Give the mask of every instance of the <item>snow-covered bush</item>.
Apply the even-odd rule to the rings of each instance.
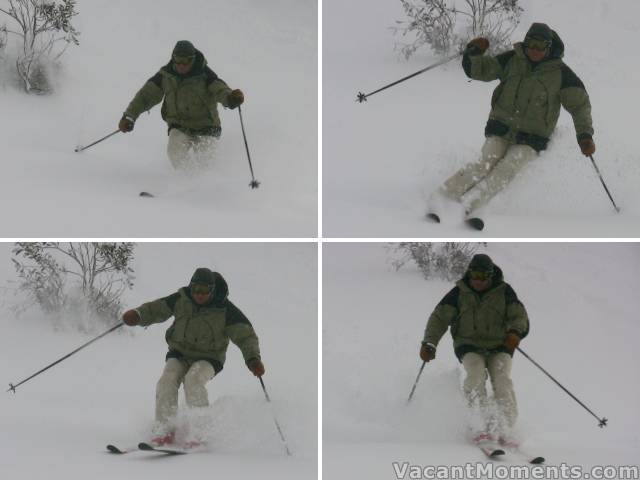
[[[11,22],[9,27],[5,26],[6,32],[16,37],[19,41],[19,52],[15,61],[17,72],[21,79],[25,89],[29,93],[48,93],[51,89],[48,72],[50,68],[54,66],[70,44],[79,45],[78,37],[79,33],[70,22],[76,14],[76,0],[0,0],[0,10]]]
[[[480,36],[488,38],[491,45],[491,52],[501,51],[509,47],[511,34],[518,25],[523,10],[517,0],[400,0],[408,20],[396,21],[397,26],[391,29],[396,33],[414,40],[396,45],[407,59],[423,46],[428,45],[437,55],[445,55],[462,48],[470,39]]]
[[[134,257],[134,243],[68,243],[46,242],[21,242],[15,244],[12,260],[19,279],[19,290],[27,297],[18,310],[24,310],[35,305],[58,321],[66,317],[74,319],[78,328],[85,330],[95,321],[112,324],[114,319],[120,315],[122,309],[121,298],[124,291],[133,287],[134,276],[131,264]]]
[[[426,279],[439,278],[449,281],[454,281],[459,279],[463,276],[470,261],[480,245],[476,243],[450,242],[436,243],[424,243],[403,242],[396,244],[391,244],[391,250],[396,256],[391,261],[392,266],[397,270],[401,268],[408,262],[414,262]]]

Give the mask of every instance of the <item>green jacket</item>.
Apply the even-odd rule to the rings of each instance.
[[[144,326],[163,322],[173,316],[174,320],[165,337],[170,350],[167,357],[184,358],[191,361],[206,360],[212,364],[216,373],[222,370],[226,357],[226,353],[230,340],[240,348],[246,363],[253,358],[260,358],[260,354],[258,338],[251,324],[244,314],[227,298],[228,290],[226,282],[220,274],[216,272],[215,288],[210,303],[200,307],[191,297],[189,287],[183,287],[173,294],[142,305],[136,309],[141,319],[139,325]]]
[[[175,72],[172,60],[151,77],[137,93],[125,111],[125,115],[130,116],[135,121],[139,115],[148,110],[162,101],[161,113],[163,118],[170,128],[177,128],[191,134],[212,134],[220,131],[220,120],[217,108],[217,102],[228,107],[227,98],[231,90],[224,81],[217,76],[207,65],[206,59],[200,51],[196,51],[196,56],[192,70],[187,75],[182,76]]]
[[[478,293],[470,287],[466,276],[457,282],[455,287],[445,295],[430,316],[425,330],[423,342],[436,346],[450,326],[456,355],[460,359],[470,351],[481,351],[486,352],[507,351],[503,345],[507,331],[514,331],[522,338],[528,334],[529,324],[527,313],[512,287],[504,281],[501,269],[495,265],[495,275],[492,286],[486,292]]]
[[[514,143],[529,145],[538,152],[545,149],[557,123],[561,105],[572,115],[578,141],[584,138],[592,138],[593,133],[590,101],[584,85],[578,77],[561,59],[564,53],[564,44],[557,34],[552,30],[553,39],[549,56],[544,60],[535,64],[526,57],[523,45],[519,43],[514,45],[514,49],[493,57],[486,55],[476,55],[465,51],[462,62],[465,73],[472,79],[484,81],[501,80],[494,91],[491,100],[491,110],[485,130],[485,135],[503,137]]]

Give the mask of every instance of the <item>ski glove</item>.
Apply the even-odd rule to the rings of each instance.
[[[118,127],[120,131],[126,133],[126,132],[130,132],[133,130],[135,121],[130,117],[126,115],[123,115],[119,122]]]
[[[591,138],[581,138],[583,139],[579,140],[579,145],[582,153],[586,156],[590,156],[594,154],[596,149],[595,144]]]
[[[504,346],[507,348],[510,353],[513,353],[518,346],[520,342],[520,337],[517,333],[513,331],[509,331],[506,335],[504,342]]]
[[[123,314],[122,319],[125,324],[129,326],[134,326],[138,324],[140,320],[140,316],[136,310],[128,310]]]
[[[436,347],[431,344],[430,344],[423,342],[420,351],[420,357],[424,362],[428,362],[434,359],[436,354]]]
[[[265,374],[265,368],[260,358],[255,357],[255,358],[250,359],[247,361],[247,365],[249,369],[255,376],[260,377]]]
[[[467,45],[464,53],[472,56],[484,54],[489,47],[489,40],[483,37],[478,37],[471,40]]]
[[[227,98],[227,104],[230,109],[234,109],[243,104],[244,100],[244,95],[242,91],[238,89],[231,91]]]

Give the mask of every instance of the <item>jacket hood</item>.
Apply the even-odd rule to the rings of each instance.
[[[486,291],[482,292],[476,292],[477,293],[484,294],[490,291],[503,283],[504,283],[503,271],[499,266],[493,263],[494,272],[491,285]],[[465,284],[464,285],[470,289],[475,292],[475,290],[470,285],[469,281],[468,270],[460,281]]]
[[[211,272],[213,276],[214,282],[214,288],[213,292],[212,297],[209,302],[206,303],[205,306],[216,306],[220,307],[225,305],[229,292],[228,285],[226,281],[219,272]],[[193,302],[195,302],[191,295],[190,286],[186,286],[181,289],[186,296]]]
[[[565,47],[563,41],[555,31],[549,28],[551,39],[551,45],[549,55],[543,60],[539,63],[554,59],[561,59],[563,56]],[[524,42],[519,42],[514,45],[514,49],[519,50],[522,55],[526,56],[525,51]],[[536,24],[539,25],[545,25],[543,24]]]
[[[199,75],[203,73],[205,68],[207,65],[207,61],[202,52],[196,49],[194,64],[191,70],[185,75],[179,75],[175,70],[173,66],[173,61],[171,58],[169,61],[163,68],[164,71],[172,75],[182,78],[187,78]]]

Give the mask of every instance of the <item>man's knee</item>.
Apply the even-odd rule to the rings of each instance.
[[[483,356],[473,352],[466,353],[462,360],[467,376],[467,382],[474,383],[484,383],[486,380],[486,364]]]
[[[185,389],[188,389],[202,387],[215,376],[215,372],[210,362],[203,360],[201,360],[196,362],[191,366],[184,379]]]
[[[538,153],[531,147],[527,145],[518,144],[516,145],[512,145],[508,150],[506,155],[509,159],[511,164],[515,164],[519,166],[523,166],[537,157]]]
[[[512,360],[510,355],[506,353],[500,353],[493,356],[489,359],[489,372],[492,384],[496,392],[502,392],[506,390],[510,390],[514,387],[511,378],[511,372]]]
[[[488,160],[494,160],[499,159],[503,157],[507,151],[509,147],[509,143],[501,137],[495,136],[490,136],[486,138],[486,139],[481,151],[483,159]]]
[[[157,383],[156,389],[159,390],[169,388],[178,389],[181,382],[184,370],[184,367],[178,359],[171,358],[167,360],[163,373]]]

